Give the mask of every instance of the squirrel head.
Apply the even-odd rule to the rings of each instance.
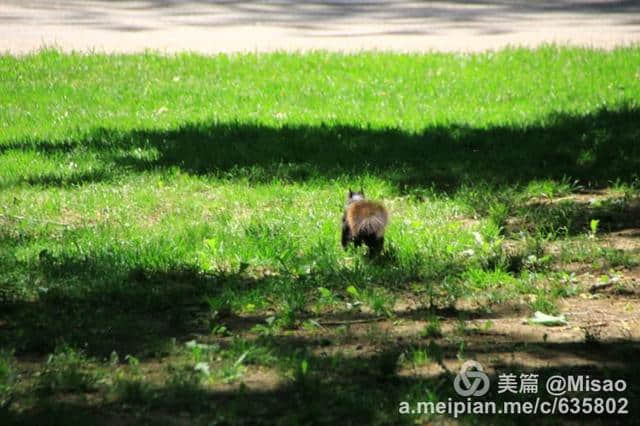
[[[365,199],[365,195],[363,190],[361,187],[360,191],[353,192],[350,188],[348,194],[347,201],[347,205],[348,205],[355,202],[360,201]]]

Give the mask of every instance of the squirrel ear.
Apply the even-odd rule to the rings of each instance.
[[[353,193],[354,192],[350,189],[352,188],[349,188],[349,197],[352,197]]]
[[[364,192],[362,186],[360,189],[360,193],[363,197],[364,196]]]

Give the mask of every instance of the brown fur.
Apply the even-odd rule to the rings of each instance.
[[[369,248],[369,254],[374,256],[381,253],[384,245],[384,235],[385,229],[389,220],[389,215],[385,207],[382,204],[364,199],[364,191],[356,192],[349,190],[347,205],[344,212],[342,220],[342,246],[346,249],[350,242],[357,246],[364,244]]]
[[[384,206],[379,203],[365,200],[352,203],[348,206],[345,213],[346,221],[351,231],[352,235],[356,236],[362,234],[372,234],[381,237],[384,235],[385,228],[388,222],[388,213]]]

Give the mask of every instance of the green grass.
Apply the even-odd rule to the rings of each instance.
[[[17,423],[62,413],[81,420],[99,400],[104,413],[119,413],[134,420],[127,407],[134,406],[159,419],[173,409],[188,411],[193,422],[306,424],[347,419],[350,424],[410,423],[414,418],[397,415],[397,401],[425,398],[425,385],[437,399],[449,396],[448,377],[397,379],[399,354],[414,369],[443,358],[435,342],[389,346],[390,332],[372,328],[366,338],[380,349],[360,358],[341,351],[359,339],[348,326],[329,323],[361,316],[400,323],[406,318],[398,306],[411,299],[425,323],[417,335],[420,340],[447,337],[437,316],[467,301],[487,311],[520,299],[528,309],[556,313],[558,299],[575,293],[556,289],[560,262],[583,261],[599,269],[637,265],[638,254],[600,247],[597,234],[589,236],[591,219],[599,219],[598,234],[638,225],[635,203],[640,165],[640,47],[618,49],[610,52],[549,46],[537,50],[511,49],[493,53],[407,55],[380,53],[341,55],[331,53],[202,56],[187,54],[167,57],[153,54],[123,56],[67,55],[50,49],[24,57],[0,56],[0,381],[0,414]],[[372,262],[356,250],[343,251],[339,243],[339,221],[348,187],[363,187],[368,197],[382,200],[391,212],[385,256]],[[270,371],[283,381],[274,390],[261,392],[223,388],[257,372]],[[546,200],[596,188],[614,195],[596,204],[569,200],[545,204]],[[282,395],[290,390],[306,409],[282,415]],[[457,336],[455,352],[467,352],[463,337]],[[563,245],[558,253],[545,250],[549,241]],[[27,380],[15,381],[16,361]],[[339,349],[322,356],[317,353],[325,347]]]

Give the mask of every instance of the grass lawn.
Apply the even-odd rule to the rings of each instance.
[[[486,401],[549,400],[542,379],[556,374],[627,380],[627,390],[620,394],[576,393],[568,396],[627,397],[629,415],[534,416],[537,423],[624,424],[640,409],[640,343],[640,47],[603,51],[549,46],[535,50],[513,49],[490,53],[406,55],[379,53],[344,55],[326,53],[243,55],[66,55],[50,49],[25,57],[0,56],[0,424],[354,424],[410,424],[451,419],[447,415],[399,414],[399,402],[465,400],[454,393],[453,379],[464,359],[483,363],[493,384]],[[341,250],[340,219],[349,186],[385,203],[391,214],[383,257],[371,260],[359,249]],[[497,393],[498,374],[537,373],[541,377],[539,395]],[[522,322],[536,311],[566,315],[569,325],[549,328]],[[464,415],[455,422],[521,424],[533,417]]]

